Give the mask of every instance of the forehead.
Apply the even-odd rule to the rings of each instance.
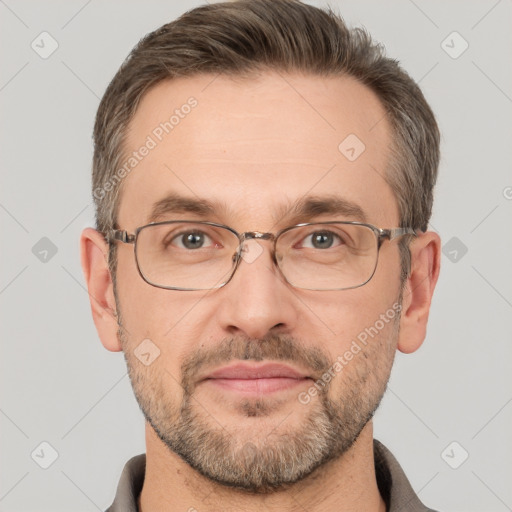
[[[285,219],[287,208],[310,197],[340,199],[363,209],[367,221],[386,227],[398,221],[396,201],[384,178],[387,168],[391,134],[384,108],[373,92],[351,78],[307,76],[268,72],[251,79],[234,79],[220,75],[205,75],[160,82],[145,94],[130,124],[125,146],[125,170],[117,223],[125,229],[132,229],[150,221],[151,216],[171,195],[214,205],[207,215],[209,219],[227,223],[236,229],[266,229]],[[197,215],[191,209],[188,216]]]

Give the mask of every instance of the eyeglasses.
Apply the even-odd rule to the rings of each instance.
[[[417,235],[412,228],[381,229],[369,224],[353,221],[334,221],[298,224],[281,230],[277,233],[245,232],[240,234],[228,226],[212,222],[201,222],[190,220],[175,220],[148,224],[137,228],[132,235],[123,230],[111,230],[106,238],[111,242],[118,241],[134,245],[134,252],[138,271],[143,280],[152,286],[173,290],[206,290],[220,288],[231,280],[242,259],[251,262],[246,245],[247,240],[271,240],[273,244],[272,258],[285,280],[294,287],[309,290],[342,290],[364,286],[373,276],[377,266],[379,250],[384,240],[392,240],[404,235]]]

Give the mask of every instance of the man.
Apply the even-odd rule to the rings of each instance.
[[[123,350],[134,392],[146,420],[146,453],[127,462],[111,511],[242,510],[429,511],[416,496],[396,459],[372,436],[372,418],[386,388],[396,351],[414,352],[424,340],[431,299],[439,273],[440,243],[438,235],[427,230],[439,158],[439,135],[435,119],[420,90],[408,75],[360,30],[348,30],[338,16],[293,0],[245,0],[202,6],[150,34],[137,45],[110,84],[98,109],[94,134],[93,192],[97,209],[97,229],[86,228],[81,236],[82,264],[91,299],[93,318],[103,345],[110,351]]]

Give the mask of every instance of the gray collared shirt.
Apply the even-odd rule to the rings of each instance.
[[[387,512],[436,512],[423,505],[412,488],[404,472],[398,462],[387,448],[380,441],[374,440],[374,455],[376,475],[379,490],[387,506]],[[145,475],[146,455],[141,454],[132,458],[126,463],[121,476],[113,504],[105,512],[139,512],[137,500],[142,489]]]

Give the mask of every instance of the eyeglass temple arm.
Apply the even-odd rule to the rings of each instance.
[[[381,229],[379,238],[382,239],[386,238],[392,240],[400,236],[407,235],[412,235],[417,236],[416,230],[412,228],[408,227],[403,228]]]
[[[120,241],[124,243],[134,243],[135,239],[135,235],[131,234],[128,234],[127,231],[123,230],[110,230],[107,237],[107,240],[112,242],[115,241]]]

